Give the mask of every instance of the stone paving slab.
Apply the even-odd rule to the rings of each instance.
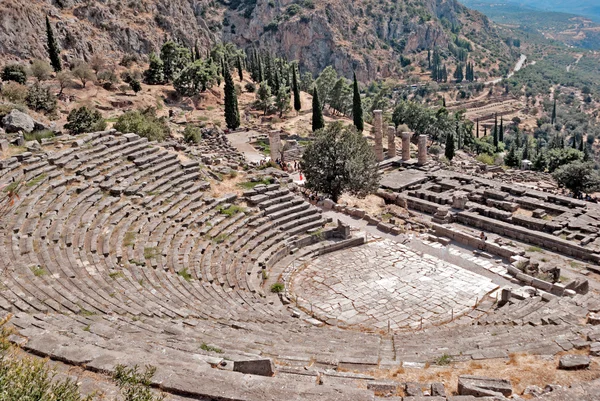
[[[328,254],[314,260],[305,268],[297,272],[292,280],[292,292],[303,306],[309,305],[316,317],[323,320],[336,320],[343,325],[368,327],[374,329],[388,329],[394,330],[442,324],[471,311],[484,296],[499,287],[489,279],[431,256],[419,254],[404,245],[385,239],[343,251],[343,258],[337,253]]]

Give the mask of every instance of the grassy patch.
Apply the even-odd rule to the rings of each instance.
[[[447,354],[443,354],[443,355],[436,359],[435,361],[436,365],[443,366],[449,365],[452,361],[452,357],[451,356]]]
[[[83,331],[90,332],[90,325],[88,325],[84,327],[83,330]]]
[[[38,176],[27,182],[26,185],[27,187],[31,187],[35,186],[45,179],[46,178],[46,174],[42,174]]]
[[[34,140],[40,143],[41,143],[43,138],[44,139],[52,138],[55,136],[54,132],[53,132],[49,130],[45,130],[41,131],[37,131],[29,133],[24,133],[24,137],[25,141],[34,141]]]
[[[131,231],[127,231],[124,237],[124,245],[127,247],[133,246],[136,237],[136,233]]]
[[[237,184],[240,187],[247,190],[250,190],[259,185],[270,185],[271,183],[269,180],[265,179],[262,180],[254,182],[250,181]]]
[[[192,276],[191,275],[188,271],[187,268],[183,268],[183,269],[177,272],[177,274],[183,278],[185,280],[189,282],[192,280]]]
[[[109,272],[109,277],[113,279],[122,278],[124,277],[124,274],[121,272],[111,272],[110,274]]]
[[[270,291],[273,293],[280,293],[284,291],[285,287],[283,283],[279,283],[279,282],[271,285]]]
[[[208,352],[223,353],[223,352],[220,348],[208,345],[206,343],[202,343],[200,347],[200,349],[201,349]]]
[[[263,281],[266,281],[268,278],[268,274],[266,270],[262,270],[262,277]]]
[[[219,210],[220,213],[230,217],[246,210],[242,207],[237,205],[232,205],[226,208],[220,207]]]
[[[31,269],[33,273],[36,277],[40,277],[46,275],[47,273],[44,269],[38,266],[32,266]]]
[[[535,246],[531,246],[526,249],[527,252],[543,252],[543,250],[539,247]]]
[[[159,255],[159,251],[158,248],[154,247],[145,247],[144,250],[144,258],[147,259],[151,259],[155,258]]]
[[[79,314],[83,316],[91,316],[95,315],[95,313],[84,308],[79,305],[78,305],[80,308]]]
[[[225,241],[229,236],[229,235],[225,233],[221,233],[212,239],[215,243],[219,244]]]
[[[570,261],[569,264],[572,268],[578,269],[582,268],[582,264],[579,263],[575,261]]]

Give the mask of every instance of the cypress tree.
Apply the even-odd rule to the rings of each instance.
[[[525,140],[522,155],[522,159],[524,160],[528,160],[530,155],[529,156],[530,151],[530,147],[528,138],[525,135],[524,142]]]
[[[480,133],[479,124],[479,119],[477,119],[476,122],[476,137],[478,140],[479,136],[479,131]]]
[[[579,145],[579,149],[578,150],[583,152],[584,150],[584,139],[582,136],[581,141]]]
[[[298,113],[301,109],[301,101],[299,87],[297,80],[297,78],[296,69],[294,65],[293,70],[293,75],[292,86],[294,102],[294,108]]]
[[[241,56],[238,55],[237,60],[237,68],[240,81],[243,81],[243,73]]]
[[[200,52],[198,46],[198,42],[196,39],[194,47],[194,51],[195,55],[194,56],[195,60],[199,60],[201,57]]]
[[[498,127],[497,114],[495,118],[495,123],[493,133],[493,144],[496,152],[497,151],[499,150],[498,131]]]
[[[62,66],[60,58],[60,50],[57,42],[54,36],[54,33],[48,17],[46,16],[47,43],[49,55],[53,69],[56,73],[62,70]]]
[[[313,89],[312,110],[313,108],[312,119],[312,128],[313,132],[318,130],[324,128],[325,125],[320,103],[319,101],[318,94],[316,87]]]
[[[500,128],[499,135],[499,142],[504,142],[504,134],[503,121],[503,117],[501,116]]]
[[[445,151],[445,157],[451,162],[455,154],[455,152],[454,137],[452,133],[448,133],[446,136]]]
[[[238,107],[237,97],[234,84],[233,79],[229,70],[225,68],[225,74],[224,78],[225,82],[224,89],[225,116],[226,124],[229,129],[237,129],[240,125],[240,119]]]
[[[361,132],[364,130],[363,112],[358,84],[355,72],[352,79],[354,79],[353,86],[354,90],[353,99],[353,118],[354,124],[358,131]]]
[[[553,109],[552,111],[551,120],[551,124],[554,125],[556,121],[556,99],[554,99]]]

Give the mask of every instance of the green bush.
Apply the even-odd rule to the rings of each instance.
[[[278,283],[280,282],[272,284],[272,285],[270,289],[272,293],[280,293],[284,291],[285,287],[283,283]]]
[[[165,117],[157,117],[155,108],[148,108],[144,110],[129,111],[120,116],[114,126],[115,129],[124,133],[130,133],[132,132],[146,138],[150,141],[162,141],[170,134],[170,130],[167,121]]]
[[[486,153],[481,153],[483,154],[479,154],[476,158],[476,160],[487,165],[493,165],[494,163],[494,156]]]
[[[24,66],[19,64],[9,64],[4,67],[2,71],[1,77],[3,81],[13,81],[23,85],[27,83],[27,72]]]
[[[251,82],[247,82],[245,86],[245,90],[250,93],[254,93],[256,90],[256,84],[255,84]]]
[[[40,111],[48,113],[53,113],[56,109],[57,101],[56,96],[52,93],[48,87],[46,87],[36,84],[29,88],[26,99],[26,103],[31,110]]]
[[[73,134],[102,131],[106,128],[107,124],[98,110],[92,109],[85,106],[71,110],[67,118],[68,123],[64,127]]]
[[[184,137],[184,140],[189,143],[199,143],[202,137],[201,129],[197,126],[191,124],[186,126],[183,133]]]

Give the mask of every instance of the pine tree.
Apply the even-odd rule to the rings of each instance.
[[[353,78],[354,82],[353,83],[353,91],[354,89],[353,98],[353,118],[354,124],[356,128],[361,133],[364,129],[363,113],[360,94],[357,80],[355,72]]]
[[[48,16],[46,16],[47,44],[48,49],[49,57],[51,61],[51,64],[55,72],[58,72],[62,70],[62,66],[60,58],[60,49],[56,40],[54,36],[54,33]]]
[[[241,56],[238,55],[237,60],[237,68],[240,81],[243,81],[243,74],[242,61]]]
[[[293,73],[292,86],[294,102],[294,108],[297,113],[301,110],[301,100],[299,87],[297,79],[296,69],[294,65],[293,68]]]
[[[240,119],[238,107],[237,96],[235,89],[234,82],[229,69],[225,69],[225,73],[224,78],[225,82],[224,89],[225,116],[226,124],[229,129],[237,129],[240,125]]]
[[[455,150],[454,137],[452,133],[448,133],[446,136],[445,151],[445,157],[451,162],[455,154]]]
[[[551,124],[554,125],[556,121],[556,99],[554,99],[553,109],[552,111],[551,120]]]
[[[313,108],[312,119],[312,131],[314,132],[320,129],[324,128],[325,125],[320,103],[319,101],[318,94],[316,87],[313,89],[312,110]]]

